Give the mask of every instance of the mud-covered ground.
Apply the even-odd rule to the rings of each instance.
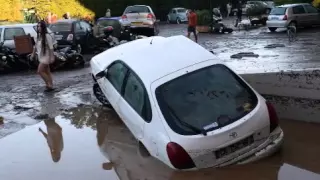
[[[32,71],[0,76],[0,116],[4,117],[4,124],[0,126],[0,138],[20,130],[26,126],[35,124],[49,117],[55,117],[62,113],[74,112],[74,116],[67,118],[79,125],[95,126],[95,120],[90,119],[89,115],[97,111],[103,113],[99,104],[93,96],[91,90],[92,82],[88,65],[86,68],[74,70],[55,72],[54,77],[55,84],[58,89],[55,93],[45,94],[42,79]],[[195,179],[234,179],[240,176],[244,179],[276,179],[279,168],[283,163],[288,163],[320,174],[320,146],[318,141],[320,125],[296,122],[289,120],[282,120],[281,124],[285,133],[285,143],[282,151],[274,156],[253,164],[224,168],[217,170],[208,169],[199,172],[181,173],[173,173],[159,162],[137,159],[134,141],[128,131],[116,117],[112,119],[123,131],[122,135],[112,136],[124,144],[123,149],[109,148],[108,152],[115,163],[126,164],[124,170],[118,172],[119,176],[125,180],[130,173],[130,179],[141,179],[146,177],[153,179]],[[285,32],[269,33],[267,28],[263,27],[246,31],[235,32],[231,34],[218,35],[204,34],[199,34],[199,44],[214,52],[222,61],[238,72],[257,72],[287,70],[295,69],[316,68],[320,67],[319,61],[320,49],[320,28],[304,29],[298,32],[298,40],[293,43],[289,43]],[[186,25],[161,25],[161,36],[186,35]],[[242,52],[253,52],[259,57],[230,58],[230,56]],[[285,47],[268,48],[264,47],[274,44],[279,44]],[[104,120],[104,116],[100,115],[100,120]],[[145,164],[140,166],[135,164]],[[143,169],[147,167],[151,170]]]

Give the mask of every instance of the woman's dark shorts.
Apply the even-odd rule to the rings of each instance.
[[[191,33],[191,32],[195,34],[196,34],[196,30],[195,26],[188,26],[188,32]]]

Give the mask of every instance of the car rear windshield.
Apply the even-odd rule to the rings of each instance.
[[[162,113],[165,119],[172,130],[181,135],[190,135],[201,134],[198,132],[194,131],[194,128],[208,132],[222,127],[232,123],[238,120],[250,112],[256,107],[258,100],[254,92],[248,87],[246,83],[242,80],[224,65],[218,64],[201,69],[184,75],[170,81],[160,86],[156,90],[156,98],[159,104]]]
[[[270,15],[285,15],[286,11],[286,8],[282,7],[278,7],[274,8],[271,10]]]
[[[188,10],[184,9],[177,9],[177,12],[180,13],[184,13]]]
[[[128,7],[127,7],[124,13],[124,14],[133,13],[150,13],[150,11],[148,7],[146,6],[130,6]]]
[[[66,32],[71,31],[72,27],[72,23],[58,22],[60,23],[55,23],[50,25],[50,29],[54,32]]]
[[[109,19],[102,19],[104,20],[99,20],[97,23],[98,26],[104,26],[102,27],[110,26],[115,27],[113,26],[117,26],[121,23],[117,20]]]

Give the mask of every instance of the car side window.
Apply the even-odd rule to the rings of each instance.
[[[22,28],[6,28],[4,32],[4,40],[13,40],[15,36],[19,36],[26,35],[24,29]]]
[[[311,5],[306,5],[305,7],[307,11],[307,13],[318,13],[319,12],[317,8],[316,8]]]
[[[81,21],[80,23],[81,27],[85,30],[87,30],[91,31],[91,27],[88,23]]]
[[[147,92],[146,91],[143,84],[136,74],[130,71],[124,88],[124,92],[123,96],[124,98],[130,105],[146,122],[150,122],[151,120],[151,107]]]
[[[80,23],[78,22],[76,23],[75,24],[75,32],[80,32],[84,30],[82,29]]]
[[[108,67],[107,70],[106,77],[109,81],[115,88],[120,94],[121,92],[121,91],[124,79],[127,73],[128,69],[122,63],[118,62],[117,62]]]
[[[306,13],[306,12],[303,6],[296,6],[294,7],[293,8],[293,14],[302,14]]]

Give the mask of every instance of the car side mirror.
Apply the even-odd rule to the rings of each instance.
[[[100,72],[96,74],[95,79],[96,77],[96,80],[100,79],[104,77],[105,77],[107,70],[108,69],[105,70]]]

